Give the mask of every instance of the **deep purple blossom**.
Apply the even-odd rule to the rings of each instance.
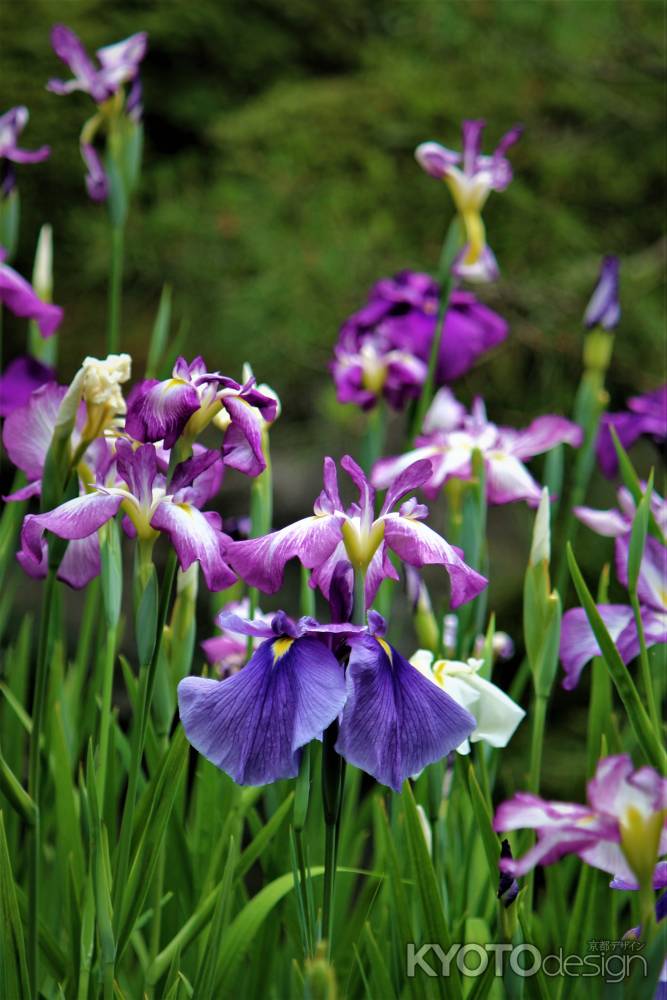
[[[12,108],[0,117],[0,195],[5,198],[13,189],[15,185],[15,178],[13,164],[36,163],[45,160],[50,154],[50,147],[45,145],[35,150],[26,150],[19,147],[19,136],[27,124],[29,116],[28,110],[24,105]]]
[[[15,410],[20,408],[27,404],[32,393],[41,386],[55,380],[55,370],[49,366],[43,364],[29,355],[23,355],[12,360],[0,377],[0,417],[6,417]]]
[[[135,386],[128,398],[126,431],[139,441],[152,442],[163,440],[165,447],[171,448],[181,435],[192,440],[212,421],[224,432],[223,454],[226,465],[252,476],[258,475],[267,466],[262,445],[263,427],[275,419],[278,411],[278,399],[256,389],[254,376],[242,384],[217,372],[209,372],[200,356],[189,364],[180,356],[176,361],[171,379],[163,381],[147,380]]]
[[[279,611],[270,623],[245,622],[232,615],[221,615],[220,624],[231,631],[265,639],[242,670],[222,682],[190,677],[179,683],[179,711],[189,741],[205,756],[241,784],[262,784],[297,776],[302,746],[321,735],[337,717],[340,722],[336,750],[347,760],[399,792],[406,778],[444,756],[471,733],[475,720],[443,692],[429,682],[383,639],[384,623],[379,615],[369,614],[369,629],[344,623],[321,626],[309,617],[295,622]],[[333,638],[345,639],[349,645],[349,660],[346,671],[330,647]]]
[[[67,81],[52,78],[46,86],[51,92],[62,95],[78,90],[88,93],[96,103],[101,104],[118,91],[124,83],[134,80],[138,73],[139,65],[147,52],[147,33],[141,32],[133,35],[124,40],[98,49],[96,53],[100,64],[96,66],[78,38],[67,26],[59,24],[53,27],[51,35],[52,46],[56,54],[70,69],[74,78]]]
[[[618,324],[620,317],[619,288],[619,262],[616,256],[606,256],[602,262],[598,282],[587,307],[584,317],[584,324],[589,330],[598,325],[607,330],[613,330]]]
[[[453,151],[435,142],[426,142],[417,147],[415,154],[418,162],[428,174],[447,183],[465,230],[465,246],[456,264],[457,275],[474,280],[492,280],[497,270],[493,256],[487,245],[481,211],[491,191],[503,191],[512,180],[512,167],[505,153],[522,135],[522,126],[515,126],[502,137],[494,153],[490,156],[481,154],[481,136],[486,123],[482,120],[465,120],[462,126],[462,153]]]
[[[637,582],[637,592],[646,645],[650,647],[667,642],[667,549],[653,536],[647,535]],[[568,691],[577,686],[583,669],[590,660],[602,654],[583,608],[572,608],[563,615],[560,645],[560,657],[565,673],[563,685]],[[627,490],[620,488],[619,493],[620,510],[595,511],[589,508],[576,508],[575,512],[581,521],[598,533],[615,538],[615,555],[616,573],[620,582],[627,588],[630,539],[635,508],[633,500]],[[633,609],[629,604],[600,604],[597,609],[621,657],[626,664],[640,654],[640,641]],[[659,525],[664,526],[667,521],[667,504],[654,492],[650,506]]]
[[[589,865],[610,873],[635,887],[645,876],[652,877],[658,857],[667,851],[667,780],[648,766],[635,771],[628,755],[603,758],[598,764],[595,776],[588,784],[588,805],[545,801],[538,796],[521,792],[499,806],[493,823],[496,832],[528,828],[537,831],[538,842],[520,859],[500,858],[500,870],[514,876],[524,875],[538,864],[550,865],[566,854],[575,853]]]
[[[652,438],[656,443],[661,444],[667,440],[667,384],[647,394],[629,398],[627,411],[616,412],[603,415],[596,445],[597,458],[604,475],[610,478],[618,472],[618,461],[611,433],[612,426],[625,450],[630,448],[639,437],[646,435]]]
[[[397,573],[389,557],[391,550],[403,561],[413,566],[440,565],[447,569],[450,578],[452,607],[456,607],[474,598],[486,585],[486,580],[464,562],[457,550],[424,523],[428,510],[413,499],[403,502],[397,512],[392,510],[404,496],[421,485],[431,474],[430,462],[416,462],[400,476],[388,491],[379,515],[374,515],[375,492],[363,472],[350,456],[345,456],[340,463],[360,491],[359,502],[345,508],[340,500],[335,463],[330,457],[324,460],[324,489],[315,503],[313,515],[260,538],[231,543],[226,554],[230,565],[248,584],[268,593],[276,592],[281,584],[286,563],[295,557],[311,572],[311,585],[316,586],[328,597],[333,574],[339,562],[347,560],[366,573],[366,602],[369,607],[383,578],[397,579]]]
[[[214,452],[204,452],[178,465],[169,484],[158,470],[158,457],[154,445],[143,445],[135,451],[129,441],[119,440],[115,448],[115,460],[120,483],[112,485],[101,483],[89,484],[89,492],[68,501],[51,511],[25,517],[21,533],[21,551],[26,561],[32,557],[38,565],[43,558],[43,537],[47,530],[64,539],[72,540],[88,538],[93,535],[122,508],[128,520],[124,524],[129,531],[150,542],[162,532],[168,536],[178,556],[181,569],[185,570],[198,560],[209,590],[222,590],[235,582],[235,576],[225,561],[225,550],[229,541],[221,530],[221,517],[216,513],[199,510],[212,494],[211,478],[217,484],[222,471],[219,456]]]
[[[500,504],[521,500],[534,504],[540,503],[541,488],[525,467],[524,461],[544,452],[563,442],[578,447],[583,439],[579,426],[564,418],[553,415],[538,417],[524,430],[498,426],[488,421],[483,401],[477,398],[469,415],[459,408],[450,392],[444,389],[439,391],[426,417],[424,427],[427,432],[417,439],[415,449],[400,456],[381,459],[373,467],[371,479],[376,488],[386,488],[411,464],[420,460],[430,460],[431,474],[421,487],[427,496],[435,498],[448,480],[453,478],[467,480],[473,476],[472,457],[476,449],[482,453],[485,466],[488,503]]]
[[[56,331],[63,319],[63,309],[56,305],[44,302],[38,296],[30,283],[5,262],[8,252],[0,246],[0,303],[4,304],[11,312],[20,317],[34,320],[39,328],[42,337],[49,337]]]
[[[403,270],[392,278],[381,279],[372,288],[366,305],[343,323],[331,366],[339,400],[370,408],[381,395],[396,409],[401,409],[409,399],[417,397],[425,380],[432,342],[437,330],[439,303],[439,286],[428,274]],[[500,316],[479,302],[470,292],[454,291],[451,296],[442,336],[436,371],[437,384],[453,381],[464,375],[481,355],[505,339],[508,325]]]

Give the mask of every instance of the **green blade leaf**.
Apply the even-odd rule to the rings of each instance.
[[[4,997],[29,997],[31,992],[27,965],[23,930],[4,826],[4,814],[0,811],[0,981],[2,987],[0,994]]]

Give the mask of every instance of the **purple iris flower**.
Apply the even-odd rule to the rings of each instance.
[[[28,109],[24,106],[18,106],[11,109],[0,117],[0,168],[1,172],[0,193],[2,197],[8,196],[15,186],[15,177],[13,164],[36,163],[45,160],[50,154],[50,147],[45,145],[36,150],[26,150],[19,147],[19,136],[27,124],[29,116]]]
[[[215,666],[220,676],[224,677],[237,672],[243,665],[247,658],[248,644],[247,639],[243,634],[236,632],[220,623],[222,617],[231,614],[243,619],[248,619],[250,611],[250,599],[246,597],[241,600],[227,603],[216,617],[216,621],[222,633],[202,641],[201,646],[209,663]],[[256,608],[252,620],[266,623],[270,623],[273,616],[262,613],[261,609]],[[253,639],[253,646],[256,650],[260,640],[256,635]]]
[[[439,304],[439,286],[428,274],[404,270],[391,278],[382,279],[373,286],[366,305],[346,321],[341,329],[331,366],[339,400],[371,408],[382,395],[394,409],[402,409],[409,399],[418,396],[425,380],[432,342],[436,333]],[[438,384],[455,380],[465,374],[482,354],[505,339],[508,325],[500,316],[479,302],[471,292],[454,291],[451,296],[442,336],[436,374]]]
[[[0,246],[0,303],[6,305],[9,310],[16,315],[34,320],[44,338],[51,336],[61,324],[64,315],[61,307],[42,301],[27,280],[17,273],[14,269],[4,262],[7,256],[7,251]]]
[[[109,192],[109,181],[100,154],[92,144],[81,142],[81,154],[86,167],[85,181],[88,194],[93,202],[102,202],[107,199]]]
[[[608,330],[613,330],[617,325],[620,318],[619,287],[619,262],[616,256],[607,256],[603,258],[597,285],[590,300],[584,315],[584,324],[587,330],[599,325]]]
[[[648,534],[640,567],[637,589],[646,644],[648,648],[667,642],[667,548],[652,536]],[[577,686],[583,669],[590,660],[602,654],[583,608],[575,608],[567,611],[563,617],[560,645],[560,656],[565,672],[563,687],[571,691]],[[630,539],[635,505],[627,490],[621,489],[619,494],[620,510],[597,511],[586,508],[577,508],[576,513],[580,520],[599,534],[615,537],[615,558],[617,578],[627,588]],[[630,605],[604,604],[597,608],[623,661],[627,664],[640,653],[640,643],[633,610]],[[651,506],[659,526],[667,524],[667,504],[654,492]]]
[[[190,743],[240,784],[259,785],[297,776],[302,748],[313,739],[320,739],[325,729],[339,718],[338,752],[347,760],[399,792],[405,779],[445,755],[472,731],[475,719],[426,679],[380,636],[385,625],[379,615],[369,614],[370,628],[343,624],[319,625],[312,617],[294,621],[279,611],[270,624],[244,621],[232,615],[221,615],[219,624],[232,631],[264,639],[245,667],[224,681],[188,677],[178,687],[180,716]],[[350,652],[346,671],[330,646],[335,639],[346,639]]]
[[[6,418],[14,411],[26,405],[33,391],[37,389],[44,384],[55,381],[55,370],[49,366],[43,364],[28,354],[18,357],[11,361],[4,372],[0,377],[0,417]]]
[[[464,562],[458,551],[424,523],[428,509],[413,498],[401,504],[398,511],[392,510],[404,496],[418,487],[432,474],[429,461],[412,464],[393,484],[387,493],[379,515],[375,515],[375,491],[363,472],[350,456],[344,456],[340,463],[359,490],[359,502],[345,508],[340,500],[335,463],[329,456],[324,461],[324,488],[315,503],[313,515],[263,537],[231,543],[226,554],[229,564],[248,584],[268,593],[277,592],[282,582],[285,565],[291,558],[298,558],[302,565],[311,570],[311,586],[318,586],[328,598],[334,572],[339,562],[347,560],[366,573],[366,604],[370,606],[382,580],[386,578],[399,579],[389,556],[391,550],[404,562],[414,566],[436,564],[446,568],[450,577],[452,606],[456,607],[474,598],[487,584],[486,580]]]
[[[217,452],[204,452],[178,465],[169,484],[158,470],[158,454],[153,444],[143,445],[135,451],[130,441],[118,440],[115,446],[115,465],[120,479],[111,486],[104,482],[89,483],[85,494],[68,501],[51,511],[25,517],[21,533],[21,554],[26,567],[30,559],[39,567],[44,557],[44,532],[49,530],[62,539],[73,540],[90,538],[122,508],[125,515],[124,526],[129,533],[151,542],[162,532],[168,536],[178,556],[181,569],[185,571],[193,562],[198,561],[209,589],[215,591],[224,589],[235,582],[236,577],[227,564],[224,555],[229,539],[221,532],[221,516],[214,512],[203,512],[200,508],[210,497],[220,481],[223,466]]]
[[[435,498],[448,480],[453,478],[467,480],[472,478],[472,455],[476,449],[482,453],[485,466],[488,502],[492,504],[502,504],[520,500],[536,505],[541,498],[541,488],[525,467],[524,461],[544,452],[563,442],[578,448],[582,440],[581,428],[567,419],[553,415],[538,416],[525,430],[497,426],[488,420],[483,400],[476,398],[469,416],[447,389],[441,389],[435,398],[424,422],[425,433],[416,440],[416,448],[404,455],[378,460],[372,471],[372,483],[379,488],[387,488],[411,463],[428,459],[431,463],[431,474],[421,487],[429,498]]]
[[[648,435],[657,443],[664,443],[667,438],[667,384],[647,394],[633,397],[628,400],[628,410],[603,415],[596,445],[598,462],[605,476],[612,478],[618,471],[618,461],[611,433],[612,426],[626,451],[641,436]]]
[[[87,53],[79,38],[66,26],[59,24],[53,27],[51,35],[52,46],[56,54],[70,69],[74,78],[68,81],[52,79],[47,83],[47,89],[61,96],[79,90],[88,93],[97,104],[101,104],[118,91],[124,83],[134,80],[138,73],[139,65],[147,52],[147,34],[143,32],[135,34],[122,41],[101,48],[96,52],[99,62],[97,66]]]
[[[641,874],[655,877],[656,859],[667,851],[667,780],[650,767],[643,767],[635,772],[629,755],[620,755],[600,759],[594,778],[588,783],[588,805],[546,801],[536,795],[520,792],[499,806],[494,821],[495,831],[535,829],[538,841],[521,859],[500,858],[500,870],[514,876],[524,875],[538,864],[550,865],[566,854],[575,853],[588,864],[611,874],[636,888]]]
[[[147,380],[135,386],[128,398],[126,431],[139,441],[152,442],[163,440],[165,447],[171,448],[181,435],[192,440],[212,421],[225,432],[223,451],[225,464],[250,476],[256,476],[267,467],[262,445],[263,427],[274,420],[278,411],[277,399],[257,390],[254,377],[241,384],[216,372],[209,372],[202,358],[198,357],[190,364],[179,356],[174,367],[172,377],[166,381]]]
[[[521,126],[515,126],[502,137],[494,153],[490,156],[481,154],[481,140],[485,122],[481,120],[465,120],[462,127],[462,154],[434,142],[422,143],[415,151],[416,160],[428,174],[447,183],[465,230],[465,246],[454,267],[458,276],[474,280],[493,280],[497,273],[495,260],[487,245],[481,211],[491,191],[502,191],[510,184],[513,175],[511,165],[505,154],[520,137],[523,130]]]

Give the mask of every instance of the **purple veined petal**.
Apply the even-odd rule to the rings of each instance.
[[[667,548],[651,535],[647,535],[637,582],[637,594],[641,604],[660,611],[667,611]],[[617,538],[615,544],[615,557],[616,571],[619,581],[628,588],[628,566],[630,542],[630,532],[624,535]]]
[[[99,536],[96,532],[86,537],[71,540],[68,545],[65,554],[57,572],[57,578],[74,589],[82,589],[93,579],[100,575],[101,568]]]
[[[580,506],[572,509],[579,521],[598,534],[605,537],[617,537],[628,532],[631,527],[631,521],[617,509],[601,510]]]
[[[588,783],[588,798],[593,809],[598,813],[622,822],[628,806],[634,805],[645,816],[655,813],[660,813],[667,808],[667,780],[651,767],[645,766],[635,770],[631,759],[627,753],[603,758],[598,763],[594,777]],[[610,870],[614,872],[618,866],[613,866]]]
[[[100,203],[107,200],[109,193],[109,184],[106,172],[101,157],[93,145],[89,143],[81,143],[80,150],[86,169],[85,183],[88,194],[92,201]]]
[[[123,497],[104,494],[95,491],[67,501],[51,511],[36,515],[26,515],[21,532],[22,547],[28,549],[36,559],[41,558],[41,543],[45,531],[49,530],[61,538],[71,540],[84,538],[92,534],[116,515]]]
[[[354,573],[352,565],[346,558],[342,558],[336,562],[330,581],[328,598],[332,623],[345,623],[350,621],[352,617],[354,600]]]
[[[241,579],[251,586],[257,587],[265,593],[275,593],[282,584],[285,565],[291,558],[298,558],[307,569],[314,569],[325,561],[341,540],[340,517],[329,515],[314,515],[260,538],[230,543],[226,553],[227,561]]]
[[[550,829],[539,837],[538,842],[519,859],[502,858],[499,863],[500,870],[515,877],[519,877],[526,874],[538,864],[546,866],[554,863],[567,854],[574,853],[578,854],[597,843],[597,837],[594,832],[583,828],[570,827],[562,829],[556,828]]]
[[[259,475],[266,467],[266,461],[262,448],[262,438],[263,418],[260,411],[238,396],[226,396],[221,400],[231,419],[231,423],[226,431],[223,446],[223,456],[225,464],[245,474],[253,477]]]
[[[180,717],[189,741],[204,756],[240,784],[261,785],[297,776],[301,748],[321,735],[342,710],[346,695],[343,671],[335,657],[321,641],[309,636],[294,640],[272,640],[264,642],[241,671],[222,681],[188,677],[178,685]]]
[[[620,318],[619,289],[619,259],[614,256],[607,256],[603,259],[597,284],[584,315],[584,324],[587,330],[599,325],[608,330],[614,329],[618,323]]]
[[[563,681],[563,687],[567,690],[573,690],[577,685],[583,668],[591,659],[602,654],[583,608],[573,608],[563,614],[559,654],[566,675]],[[613,641],[617,642],[621,635],[633,622],[633,612],[631,607],[623,605],[598,605],[597,609]]]
[[[441,450],[441,446],[437,444],[424,445],[402,455],[379,459],[374,465],[371,472],[371,483],[378,489],[388,489],[409,467],[422,460],[428,460],[438,455]],[[431,474],[434,468],[431,463]]]
[[[196,451],[191,458],[177,465],[172,476],[169,492],[175,495],[184,490],[189,490],[189,499],[199,507],[217,493],[223,476],[223,465],[220,454],[217,450],[213,450],[197,447]]]
[[[481,136],[486,124],[484,119],[463,120],[462,129],[463,171],[467,176],[471,176],[476,172],[478,158],[481,152]]]
[[[39,298],[30,284],[12,268],[4,263],[0,263],[0,302],[17,316],[34,320],[39,328],[41,336],[46,338],[52,335],[60,325],[64,314],[62,308],[56,305],[44,302]]]
[[[448,149],[437,142],[429,141],[420,144],[415,151],[415,158],[424,171],[436,179],[443,179],[452,167],[459,163],[461,159],[460,154]]]
[[[148,45],[148,37],[146,32],[140,32],[132,35],[121,41],[108,45],[97,50],[97,54],[103,71],[101,75],[107,85],[115,91],[121,84],[134,78],[137,74],[139,65],[145,56]]]
[[[350,477],[359,491],[359,503],[362,519],[366,516],[372,519],[374,514],[375,492],[363,470],[350,455],[344,455],[340,461],[340,465]]]
[[[276,633],[269,622],[255,619],[249,620],[234,613],[222,610],[216,617],[216,625],[220,628],[241,635],[267,639],[276,637]]]
[[[565,418],[552,415],[546,415],[537,418],[526,428],[515,433],[509,451],[519,459],[527,459],[550,450],[558,444],[566,443],[574,447],[579,447],[583,440],[583,431],[578,425]]]
[[[627,451],[644,432],[644,421],[642,416],[628,412],[604,414],[601,420],[596,445],[596,454],[599,465],[604,475],[608,478],[613,478],[618,470],[618,460],[612,437],[610,428],[613,428],[623,448]]]
[[[406,494],[415,490],[421,486],[431,478],[433,469],[432,464],[428,459],[422,459],[414,462],[401,472],[391,484],[387,490],[384,502],[380,512],[380,517],[389,512]]]
[[[654,610],[646,607],[641,607],[641,616],[644,627],[645,641],[648,649],[653,646],[667,643],[667,612]]]
[[[658,890],[667,888],[667,861],[661,861],[657,863],[654,871],[652,885],[654,890]],[[610,883],[610,888],[621,890],[635,890],[639,887],[633,875],[631,878],[624,878],[615,873],[615,877]]]
[[[385,530],[384,539],[387,546],[406,562],[413,566],[442,565],[447,571],[450,579],[451,595],[451,607],[455,608],[473,599],[487,586],[488,581],[464,562],[451,545],[421,521],[390,513],[384,517]]]
[[[41,479],[37,479],[23,487],[10,494],[1,496],[4,502],[18,502],[30,499],[41,494]]]
[[[341,716],[336,751],[350,763],[362,769],[382,783],[400,793],[405,780],[427,765],[443,758],[471,733],[475,723],[473,717],[436,686],[422,675],[389,644],[372,636],[362,636],[349,640],[351,652],[346,674],[347,700]]]
[[[523,500],[538,504],[541,497],[541,488],[522,463],[516,456],[501,451],[490,451],[485,456],[487,497],[489,502],[493,504],[503,504]]]
[[[391,579],[398,582],[401,577],[390,559],[388,546],[383,542],[378,548],[373,556],[366,572],[365,589],[365,600],[367,609],[371,607],[381,584],[386,579]]]
[[[324,488],[315,502],[314,509],[316,514],[333,514],[337,512],[343,511],[343,508],[339,493],[336,464],[331,457],[325,456],[323,466],[323,478]]]
[[[559,829],[566,826],[589,822],[592,818],[592,813],[589,807],[580,804],[545,800],[531,793],[518,792],[510,799],[502,803],[496,811],[493,823],[493,827],[496,832],[524,829],[534,829],[543,830],[551,828]]]
[[[212,591],[220,591],[236,583],[236,575],[230,568],[225,558],[225,553],[230,540],[220,531],[221,517],[213,512],[201,512],[191,504],[175,502],[166,497],[157,507],[150,523],[152,527],[167,534],[178,556],[181,569],[185,570],[197,560],[200,564],[208,589]]]
[[[56,24],[53,28],[51,34],[51,42],[55,53],[69,68],[75,76],[74,80],[65,82],[57,80],[50,80],[47,88],[56,93],[64,94],[76,89],[87,89],[93,85],[96,75],[96,69],[78,37],[69,28],[61,24]]]
[[[128,397],[125,431],[138,441],[151,442],[163,440],[165,448],[172,448],[182,433],[189,419],[200,407],[199,396],[195,387],[180,377],[174,377],[162,382],[147,380],[135,386]]]
[[[158,473],[156,450],[152,444],[142,445],[135,451],[129,442],[124,440],[119,440],[116,445],[116,462],[119,474],[126,483],[130,492],[137,500],[139,506],[145,510],[150,510],[153,499],[153,486]]]
[[[26,405],[32,393],[46,383],[55,381],[55,369],[40,362],[28,354],[13,359],[0,377],[0,417],[6,418],[15,410]]]
[[[45,457],[51,442],[54,427],[60,404],[68,388],[50,381],[33,392],[26,405],[15,410],[7,417],[3,429],[3,444],[13,464],[24,472],[29,480],[41,478]]]

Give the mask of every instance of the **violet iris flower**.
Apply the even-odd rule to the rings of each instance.
[[[66,81],[50,79],[46,88],[57,95],[64,95],[79,90],[88,93],[97,104],[101,104],[118,91],[123,84],[134,79],[138,75],[139,65],[147,52],[147,33],[141,32],[133,35],[124,40],[98,49],[96,53],[100,64],[96,66],[79,39],[66,25],[58,24],[52,28],[51,41],[56,55],[66,64],[73,74],[73,79]]]
[[[406,778],[447,754],[474,729],[474,718],[424,677],[381,637],[385,624],[379,615],[369,614],[369,628],[347,624],[322,625],[307,617],[295,622],[279,611],[270,623],[245,622],[232,615],[222,615],[219,623],[230,630],[265,639],[242,670],[222,681],[188,677],[178,687],[180,716],[190,743],[240,784],[259,785],[297,776],[302,748],[314,739],[320,739],[325,729],[339,717],[339,731],[335,750],[348,761],[399,792]],[[332,639],[346,639],[350,652],[346,671],[331,648]]]
[[[244,664],[247,658],[248,646],[248,639],[242,634],[234,631],[221,623],[221,618],[226,615],[232,614],[240,618],[269,624],[273,616],[263,613],[260,608],[255,608],[253,618],[249,619],[250,609],[250,598],[246,597],[238,601],[234,601],[227,603],[216,617],[216,623],[221,630],[221,634],[202,641],[201,646],[208,662],[215,666],[218,673],[223,677],[236,673]],[[256,649],[261,639],[255,635],[252,648]]]
[[[619,286],[619,262],[616,256],[607,256],[603,259],[597,284],[586,310],[584,317],[584,324],[588,330],[598,325],[609,331],[613,330],[617,325],[620,319]]]
[[[30,283],[5,262],[7,255],[7,250],[0,246],[0,303],[4,304],[11,312],[20,317],[34,320],[38,326],[41,336],[45,338],[53,335],[61,323],[64,315],[61,307],[41,300]]]
[[[388,491],[379,514],[375,514],[375,492],[362,470],[350,456],[344,456],[340,463],[359,490],[359,502],[345,508],[340,500],[335,463],[329,456],[324,461],[324,488],[315,503],[313,515],[259,538],[231,543],[226,554],[228,562],[243,580],[267,593],[277,592],[282,582],[285,564],[295,557],[311,572],[311,586],[318,586],[325,596],[329,596],[332,577],[338,563],[347,560],[366,574],[366,602],[369,607],[383,578],[399,579],[389,556],[391,550],[406,564],[414,566],[436,564],[446,568],[450,578],[452,607],[456,607],[474,598],[487,584],[487,580],[466,564],[457,550],[424,523],[428,509],[413,498],[401,504],[398,511],[392,510],[404,496],[418,487],[431,475],[430,462],[416,462],[396,480]]]
[[[500,870],[514,876],[524,875],[538,864],[550,865],[566,854],[575,853],[589,865],[610,873],[636,888],[641,882],[653,880],[657,858],[667,851],[667,780],[650,767],[643,767],[636,771],[628,754],[604,758],[599,761],[594,778],[588,784],[588,805],[548,801],[532,794],[520,792],[498,807],[494,820],[494,830],[504,831],[528,828],[537,831],[537,844],[520,859],[500,858]]]
[[[426,432],[416,439],[416,448],[402,455],[378,460],[372,471],[371,480],[377,488],[386,488],[413,462],[428,459],[431,463],[431,474],[421,487],[429,498],[435,498],[449,479],[472,479],[472,455],[477,448],[484,458],[488,502],[494,505],[523,500],[537,506],[541,496],[541,488],[527,470],[523,462],[564,442],[578,448],[583,438],[581,428],[565,418],[553,415],[539,416],[524,430],[496,426],[487,419],[484,403],[480,398],[475,399],[470,415],[466,414],[448,390],[440,389],[423,423]]]
[[[45,145],[35,150],[26,150],[19,147],[19,136],[27,124],[29,116],[28,110],[24,105],[12,108],[0,117],[0,195],[5,198],[13,189],[15,185],[15,177],[13,164],[36,163],[45,160],[50,154],[50,147]]]
[[[501,191],[507,188],[513,177],[511,164],[504,153],[520,138],[523,130],[521,126],[515,126],[502,137],[493,154],[489,156],[481,154],[481,138],[485,124],[484,120],[464,120],[462,127],[462,153],[448,149],[435,142],[426,142],[419,145],[415,152],[416,160],[429,175],[447,183],[465,230],[465,246],[455,264],[454,271],[457,276],[475,280],[493,280],[497,273],[495,259],[486,242],[485,229],[481,214],[482,209],[491,191]]]
[[[242,385],[232,379],[207,370],[204,360],[198,356],[190,365],[180,356],[176,361],[171,379],[163,381],[147,380],[135,386],[128,398],[126,429],[136,440],[147,442],[164,441],[164,446],[170,449],[181,436],[192,441],[212,421],[225,432],[223,450],[224,464],[255,477],[267,467],[262,445],[262,432],[265,424],[274,420],[278,411],[277,399],[257,390],[253,376]]]
[[[87,493],[66,502],[49,512],[25,517],[21,533],[22,552],[27,560],[31,555],[38,564],[43,558],[43,536],[47,530],[64,539],[72,540],[90,538],[122,508],[129,521],[123,523],[129,532],[146,541],[154,541],[161,531],[167,535],[177,554],[181,568],[184,572],[193,562],[198,561],[209,589],[215,591],[225,589],[237,580],[223,556],[229,540],[222,532],[220,515],[214,512],[204,512],[199,509],[211,496],[211,475],[218,484],[222,469],[217,452],[206,452],[178,465],[169,484],[158,470],[158,456],[153,444],[143,445],[135,451],[129,441],[118,440],[115,447],[115,461],[122,485],[89,484]]]
[[[339,400],[370,408],[381,395],[396,409],[402,409],[408,400],[418,395],[425,380],[432,342],[436,333],[439,304],[439,288],[435,280],[425,273],[403,271],[391,278],[382,279],[373,286],[366,305],[343,323],[331,366]],[[442,337],[435,376],[438,385],[463,376],[481,355],[504,340],[507,335],[507,324],[500,316],[482,304],[470,292],[454,291],[451,296]]]
[[[55,371],[52,367],[45,365],[29,355],[24,355],[13,359],[0,377],[0,417],[5,418],[14,411],[27,404],[32,393],[46,383],[53,382],[55,378]]]
[[[612,426],[626,451],[643,435],[649,436],[658,444],[664,443],[667,438],[667,384],[645,395],[632,397],[627,401],[628,410],[603,415],[596,445],[598,463],[605,476],[611,478],[618,472],[618,461],[611,433]]]
[[[651,535],[647,535],[639,572],[637,589],[645,640],[647,648],[667,642],[667,548]],[[570,691],[576,687],[586,664],[601,652],[583,607],[567,610],[563,616],[560,645],[560,656],[565,672],[563,687]],[[580,520],[599,534],[615,537],[615,553],[616,573],[620,582],[627,588],[629,552],[632,523],[634,516],[634,503],[628,491],[623,488],[619,490],[620,510],[597,511],[587,508],[576,508],[575,512]],[[597,609],[625,664],[640,654],[640,643],[633,608],[628,604],[600,604]],[[651,505],[656,520],[661,528],[667,524],[667,504],[654,492]]]

